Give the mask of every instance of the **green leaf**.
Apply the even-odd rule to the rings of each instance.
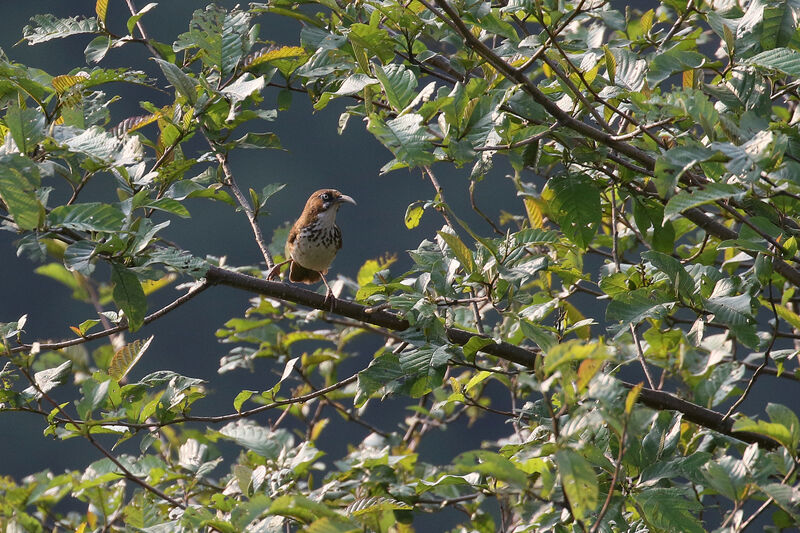
[[[777,71],[795,77],[800,76],[800,52],[786,48],[776,48],[771,50],[767,50],[756,55],[746,60],[746,63],[757,66]]]
[[[599,190],[590,177],[583,174],[573,174],[566,176],[552,177],[547,183],[547,188],[543,196],[548,198],[553,215],[559,224],[563,233],[574,243],[581,248],[588,247],[595,235],[599,226],[602,215]]]
[[[656,269],[667,276],[674,289],[675,296],[681,296],[685,298],[691,298],[695,292],[695,285],[694,281],[679,261],[673,257],[660,252],[651,250],[642,254],[642,258],[648,261]]]
[[[707,59],[703,54],[695,51],[685,50],[675,47],[665,52],[654,55],[653,59],[650,63],[647,78],[648,83],[652,88],[670,76],[676,73],[699,68],[705,64]]]
[[[395,354],[384,354],[372,360],[366,369],[358,373],[357,392],[354,403],[357,407],[361,407],[374,393],[391,384],[397,382],[406,376],[398,358]]]
[[[119,382],[124,378],[140,359],[145,352],[149,347],[155,336],[151,336],[144,341],[137,339],[117,350],[111,360],[108,370],[109,376],[116,381]]]
[[[609,304],[606,311],[606,320],[618,323],[608,328],[617,337],[628,331],[630,325],[636,325],[649,318],[660,319],[667,313],[673,302],[663,294],[648,288],[644,288],[618,294]]]
[[[453,355],[449,346],[445,345],[437,347],[426,346],[417,348],[410,348],[400,354],[399,358],[400,366],[405,376],[413,381],[410,393],[412,397],[420,397],[441,385],[446,365],[448,361]]]
[[[723,199],[734,199],[739,200],[746,192],[738,187],[720,183],[708,183],[703,188],[689,192],[684,190],[671,198],[665,207],[664,212],[665,217],[680,213],[690,208]]]
[[[348,39],[353,43],[373,53],[385,64],[392,60],[395,55],[394,46],[394,42],[386,29],[375,27],[360,23],[350,25]]]
[[[42,395],[47,393],[63,382],[65,377],[69,374],[72,364],[72,360],[67,360],[58,366],[34,373],[34,384],[22,391],[24,397],[35,399],[41,399]]]
[[[546,351],[552,348],[558,341],[554,333],[546,329],[527,320],[520,320],[520,328],[524,336],[537,344],[541,350]]]
[[[459,262],[469,274],[470,273],[474,272],[476,267],[470,250],[457,235],[441,231],[436,232],[447,244]]]
[[[146,5],[137,11],[135,14],[128,18],[126,25],[128,33],[132,35],[137,22],[142,18],[142,16],[157,6],[159,4],[152,2]]]
[[[81,389],[83,396],[76,404],[76,409],[80,418],[85,419],[90,417],[92,412],[98,407],[103,404],[107,398],[111,381],[106,379],[101,382],[95,381],[95,379],[86,379],[81,385]]]
[[[314,521],[302,531],[305,533],[357,533],[363,531],[363,527],[351,521],[347,521],[343,518],[323,517]]]
[[[269,132],[262,133],[249,132],[234,141],[233,140],[233,145],[240,148],[251,149],[283,149],[279,138],[277,134]]]
[[[121,231],[126,217],[119,208],[103,203],[85,203],[83,204],[63,205],[52,210],[47,217],[48,224],[53,227],[58,227],[82,231],[101,231],[112,232]]]
[[[793,453],[797,450],[793,448],[794,432],[796,428],[788,427],[782,423],[776,422],[767,422],[763,420],[756,421],[745,416],[735,421],[731,431],[739,431],[755,433],[765,436],[774,440],[786,448]]]
[[[796,13],[797,8],[789,2],[779,2],[777,3],[768,3],[764,6],[763,19],[761,31],[761,45],[765,50],[769,50],[778,47],[786,46],[796,39],[797,32]]]
[[[555,453],[555,461],[562,480],[562,484],[574,516],[579,520],[584,520],[594,511],[598,504],[599,496],[599,490],[595,473],[590,463],[580,454],[570,449],[563,449]]]
[[[633,497],[637,504],[641,507],[648,522],[660,530],[671,533],[705,533],[705,529],[692,512],[702,508],[702,504],[694,500],[692,496],[677,488],[671,488],[649,487],[647,490],[634,494]]]
[[[30,108],[22,108],[17,105],[11,105],[5,115],[4,122],[9,129],[12,137],[20,152],[26,154],[32,152],[36,147],[45,137],[44,133],[45,119],[44,115],[36,109]]]
[[[23,37],[30,45],[42,43],[53,39],[62,38],[74,35],[86,33],[98,33],[100,29],[96,18],[87,18],[83,19],[78,17],[62,18],[58,18],[51,14],[34,15],[30,20],[34,24],[26,25],[23,29]]]
[[[657,158],[654,171],[656,187],[660,196],[666,198],[671,197],[674,188],[684,174],[697,164],[710,160],[714,155],[713,150],[698,144],[691,144],[672,148]]]
[[[367,128],[379,141],[395,155],[400,165],[388,165],[383,168],[382,173],[403,166],[419,166],[428,165],[434,162],[435,158],[432,152],[433,148],[432,141],[434,136],[430,135],[424,125],[422,115],[410,113],[384,122],[378,115],[370,115]]]
[[[93,39],[87,46],[84,51],[87,63],[96,63],[100,62],[111,48],[113,43],[112,38],[108,36],[102,35]]]
[[[771,421],[775,423],[781,424],[789,430],[791,437],[789,450],[797,451],[798,444],[800,443],[800,422],[797,416],[792,410],[781,404],[768,403],[765,409],[769,416]]]
[[[0,339],[6,339],[11,338],[16,336],[23,331],[24,326],[27,320],[27,315],[22,315],[18,320],[14,322],[4,323],[0,323]]]
[[[219,433],[226,438],[235,442],[239,445],[264,457],[271,460],[276,460],[284,447],[290,445],[292,437],[284,430],[280,429],[273,431],[267,428],[261,426],[251,421],[241,420],[236,422],[231,422],[220,429]]]
[[[565,363],[572,361],[580,361],[588,359],[606,360],[609,356],[605,344],[601,342],[597,342],[585,343],[578,339],[573,339],[568,341],[552,346],[546,354],[544,362],[544,369],[546,374],[551,374],[559,367]]]
[[[417,81],[416,77],[412,71],[400,64],[391,64],[383,68],[377,64],[374,69],[375,75],[378,79],[383,89],[389,104],[394,110],[401,111],[409,105],[416,95]]]
[[[254,395],[258,393],[258,391],[248,390],[243,390],[238,393],[234,399],[233,403],[234,407],[237,412],[241,412],[241,406]]]
[[[183,204],[171,198],[159,198],[159,199],[148,202],[140,207],[150,208],[174,214],[182,218],[190,218],[190,213]]]
[[[513,235],[517,244],[522,246],[540,244],[553,244],[559,242],[559,237],[558,232],[550,230],[546,230],[538,228],[529,228],[520,231]]]
[[[36,195],[36,191],[40,184],[39,169],[33,161],[21,154],[8,154],[0,157],[0,197],[14,221],[21,230],[32,230],[39,226],[40,217],[43,213],[43,209]]]
[[[350,516],[357,516],[390,510],[412,509],[412,506],[392,498],[382,497],[369,497],[355,500],[346,507],[345,513]]]
[[[251,15],[246,11],[235,9],[228,13],[222,8],[213,4],[208,6],[203,10],[198,9],[193,13],[188,32],[179,35],[173,47],[176,52],[199,47],[201,59],[206,66],[218,69],[224,77],[229,75],[235,68],[239,61],[243,56],[248,45],[247,36],[250,30]]]
[[[709,312],[715,314],[715,320],[733,326],[740,326],[750,324],[754,319],[752,307],[753,299],[749,294],[742,294],[737,296],[726,296],[714,297],[704,300],[704,308]]]
[[[198,82],[187,74],[178,66],[170,62],[157,58],[151,58],[158,64],[167,80],[173,87],[179,95],[184,97],[192,106],[197,100],[197,93],[196,89]]]
[[[792,485],[777,483],[765,483],[757,485],[766,495],[774,500],[782,510],[788,514],[793,522],[787,523],[783,529],[789,529],[796,525],[800,520],[800,516],[797,511],[797,490]]]
[[[65,143],[70,150],[85,155],[98,164],[98,168],[109,166],[124,166],[138,163],[143,157],[143,150],[141,142],[137,136],[127,136],[119,138],[97,126],[92,127],[73,137],[66,139]]]
[[[162,264],[183,272],[197,278],[204,276],[210,265],[204,260],[193,256],[190,252],[173,248],[162,248],[149,253],[150,258],[143,266],[154,264]]]
[[[491,339],[486,337],[476,336],[471,337],[462,347],[465,358],[472,361],[479,350],[495,342]]]
[[[467,474],[472,472],[476,472],[488,478],[504,482],[516,488],[523,488],[527,486],[528,480],[527,475],[512,462],[508,459],[494,452],[486,450],[476,450],[463,453],[456,457],[453,462],[454,466],[453,471],[457,474]]]
[[[125,314],[128,320],[130,331],[134,332],[140,328],[143,323],[147,306],[146,297],[138,277],[132,272],[126,268],[116,263],[112,263],[112,271],[111,280],[114,285],[113,294],[114,301],[117,305]]]

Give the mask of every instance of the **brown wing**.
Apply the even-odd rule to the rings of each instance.
[[[321,280],[321,276],[320,272],[308,269],[300,265],[294,261],[290,261],[289,278],[292,282],[303,282],[309,284],[315,283]]]
[[[287,260],[291,259],[291,255],[290,250],[296,239],[299,233],[298,227],[297,223],[295,223],[288,234],[284,252],[285,258]]]

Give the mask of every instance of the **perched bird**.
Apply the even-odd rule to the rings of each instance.
[[[341,230],[334,222],[339,208],[343,203],[357,204],[352,198],[334,189],[322,189],[313,193],[309,198],[301,215],[290,230],[285,247],[286,261],[274,266],[267,275],[268,279],[273,279],[278,275],[278,271],[283,264],[290,263],[289,279],[294,282],[301,282],[312,284],[322,280],[327,289],[326,299],[334,295],[324,276],[342,244]]]

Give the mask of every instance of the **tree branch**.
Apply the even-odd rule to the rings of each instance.
[[[212,266],[205,275],[209,283],[228,286],[325,311],[329,311],[350,318],[396,331],[403,331],[412,327],[409,322],[398,315],[385,309],[372,309],[351,301],[338,298],[331,303],[324,295],[284,283],[261,279]],[[725,419],[722,414],[681,399],[671,393],[643,387],[638,398],[640,403],[657,410],[669,410],[683,413],[684,419],[706,428],[748,443],[756,443],[768,449],[778,447],[776,442],[762,435],[749,432],[733,431],[733,419]],[[536,351],[504,342],[496,342],[488,336],[452,327],[445,327],[446,335],[452,344],[465,345],[473,336],[494,341],[484,347],[480,351],[532,369],[538,356]],[[631,388],[636,385],[616,379],[624,387]]]

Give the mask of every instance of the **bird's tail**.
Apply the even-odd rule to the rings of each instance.
[[[290,266],[289,275],[289,279],[293,282],[303,282],[309,284],[315,283],[321,280],[321,274],[320,272],[308,269],[300,265],[296,262],[292,261]]]

